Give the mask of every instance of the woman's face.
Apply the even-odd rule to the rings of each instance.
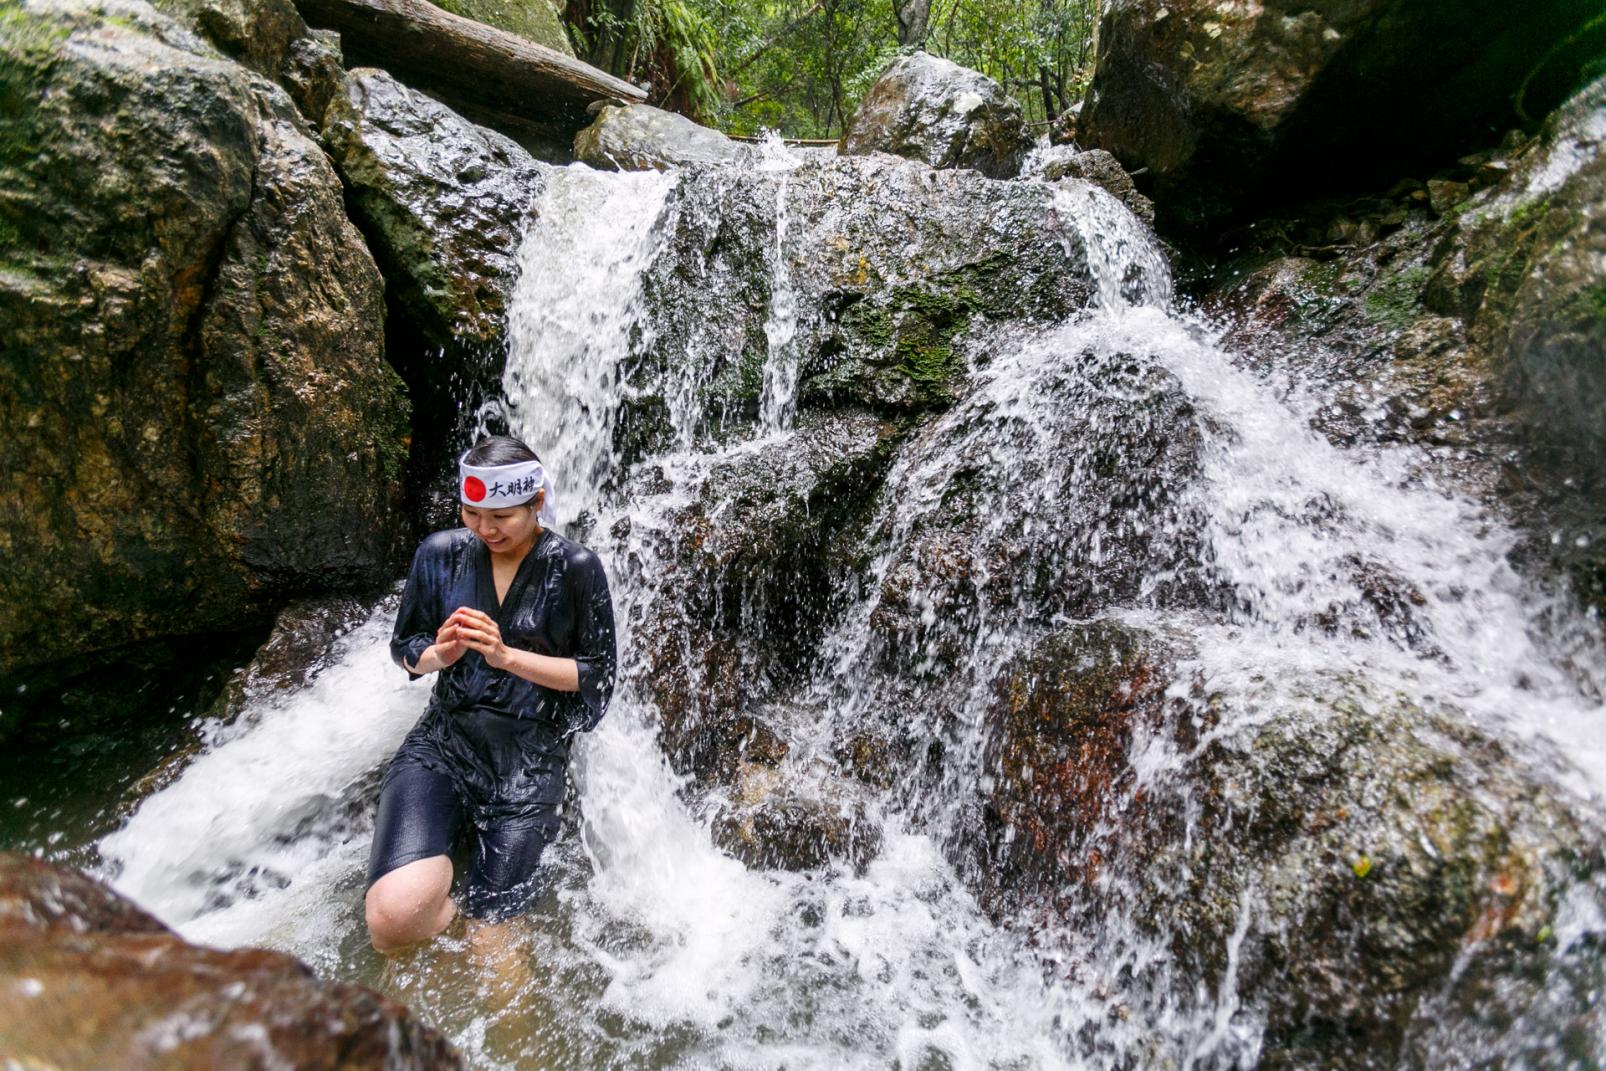
[[[533,505],[489,509],[461,504],[461,515],[464,526],[478,536],[493,554],[520,553],[526,549],[539,531],[538,513],[540,496]]]

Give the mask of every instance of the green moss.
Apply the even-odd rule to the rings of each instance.
[[[1398,329],[1407,326],[1419,313],[1421,293],[1431,272],[1426,266],[1418,265],[1383,277],[1368,291],[1363,300],[1363,313],[1370,322]]]
[[[47,61],[55,55],[59,46],[71,34],[71,27],[67,24],[50,20],[28,13],[14,0],[0,0],[0,74],[7,73],[12,66],[37,67],[40,61]]]
[[[1579,291],[1568,300],[1564,307],[1564,314],[1567,318],[1579,321],[1595,321],[1606,324],[1606,281],[1601,281]]]
[[[1550,204],[1548,198],[1537,197],[1520,201],[1505,218],[1507,226],[1520,229],[1538,223],[1548,211]]]
[[[1301,283],[1317,294],[1326,297],[1336,295],[1342,268],[1337,260],[1313,263],[1299,274]]]
[[[569,55],[574,54],[556,10],[547,0],[440,0],[439,6],[453,13],[518,35],[536,43]]]
[[[980,301],[975,291],[964,286],[953,289],[906,286],[894,291],[893,306],[897,326],[893,354],[896,361],[895,370],[913,383],[920,402],[941,401],[960,363],[953,344],[955,337],[968,325],[971,315]]]

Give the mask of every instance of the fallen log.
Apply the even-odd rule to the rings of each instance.
[[[584,125],[586,105],[600,99],[645,101],[645,91],[586,63],[496,28],[448,12],[424,0],[295,0],[308,24],[339,31],[348,63],[380,67],[409,84],[452,103],[457,102],[522,119]]]

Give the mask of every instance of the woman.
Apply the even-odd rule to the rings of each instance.
[[[440,933],[453,918],[451,846],[461,831],[473,842],[460,900],[464,915],[491,921],[520,914],[536,892],[534,874],[543,850],[557,832],[571,738],[600,721],[610,698],[616,666],[612,606],[601,562],[590,551],[554,532],[553,482],[532,450],[517,439],[497,436],[481,440],[460,461],[458,482],[463,528],[435,533],[421,543],[409,572],[391,643],[392,657],[415,679],[433,672],[437,680],[426,712],[399,748],[384,777],[368,873],[366,916],[373,946],[384,953],[397,950]]]

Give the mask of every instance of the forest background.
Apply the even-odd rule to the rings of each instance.
[[[980,71],[1000,82],[1022,104],[1028,121],[1042,126],[1080,99],[1091,73],[1094,32],[1102,0],[629,0],[556,0],[571,44],[579,57],[624,79],[648,86],[651,101],[733,134],[751,135],[770,128],[791,139],[840,137],[861,98],[891,58],[920,48]],[[504,0],[508,5],[539,4],[548,0]]]

